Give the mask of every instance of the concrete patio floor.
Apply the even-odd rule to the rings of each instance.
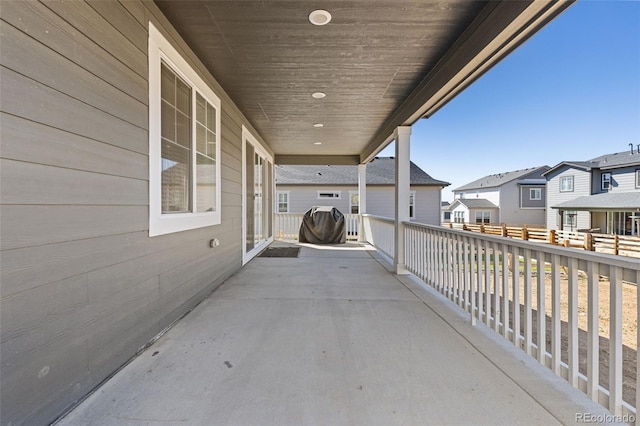
[[[371,247],[354,244],[338,246],[303,246],[299,258],[255,258],[158,340],[61,420],[60,425],[453,425],[576,424],[576,414],[604,415],[608,412],[480,324],[472,328],[466,314],[411,276],[399,277],[389,272],[389,266]]]

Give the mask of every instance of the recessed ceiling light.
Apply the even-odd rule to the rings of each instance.
[[[322,145],[322,142],[314,142],[314,145]]]
[[[324,125],[321,123],[316,123],[312,126],[318,128],[322,128]]]
[[[314,25],[320,26],[328,24],[332,18],[331,14],[325,10],[315,10],[310,13],[308,18],[310,22]]]
[[[326,95],[326,94],[322,92],[314,92],[312,95],[313,98],[317,99],[321,99],[327,96]]]

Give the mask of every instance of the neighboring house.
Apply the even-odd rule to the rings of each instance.
[[[564,161],[544,173],[547,183],[547,203],[549,207],[547,213],[546,226],[550,229],[577,230],[584,229],[596,229],[603,233],[623,235],[640,235],[640,152],[631,150],[603,155],[587,161]]]
[[[313,206],[326,205],[335,207],[343,213],[359,213],[358,184],[358,166],[349,166],[277,165],[276,170],[276,213],[304,213]],[[411,220],[421,223],[439,225],[440,221],[441,190],[450,183],[434,179],[411,161],[410,170],[411,193],[408,201]],[[368,163],[366,180],[367,202],[366,213],[386,217],[395,217],[394,187],[395,183],[395,159],[391,157],[376,157],[372,162]]]
[[[546,181],[542,175],[550,167],[543,166],[485,176],[482,178],[462,186],[454,190],[454,201],[449,208],[451,215],[451,222],[462,223],[503,223],[511,225],[545,225],[545,189]]]
[[[450,202],[446,201],[442,201],[441,204],[441,223],[447,223],[451,222]]]

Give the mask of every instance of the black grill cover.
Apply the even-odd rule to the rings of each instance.
[[[303,243],[324,244],[328,244],[345,243],[346,239],[345,224],[345,218],[343,214],[334,207],[318,206],[313,207],[304,214],[299,233],[299,242]]]

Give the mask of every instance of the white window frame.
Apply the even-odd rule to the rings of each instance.
[[[341,199],[341,195],[342,191],[334,191],[328,190],[330,191],[317,191],[317,199],[321,200],[330,199]],[[333,196],[321,196],[321,194],[333,194]]]
[[[601,174],[601,190],[606,191],[610,190],[611,186],[611,173],[609,172],[605,172]]]
[[[559,181],[560,187],[560,192],[573,192],[574,190],[574,176],[562,176]],[[563,189],[563,182],[566,182],[570,182],[570,189]]]
[[[349,213],[352,214],[359,214],[360,209],[359,206],[359,192],[357,191],[349,191]],[[358,196],[358,204],[353,204],[352,201],[354,195]],[[353,207],[356,206],[357,206],[358,210],[358,213],[353,213]]]
[[[564,211],[563,214],[562,225],[563,230],[567,230],[566,229],[565,227],[569,227],[573,229],[577,227],[577,221],[578,215],[577,211]]]
[[[542,188],[529,188],[529,193],[530,191],[529,198],[532,202],[534,200],[538,201],[542,200]],[[534,194],[537,194],[535,197]]]
[[[635,172],[635,179],[636,183],[635,186],[636,188],[640,188],[640,169],[636,169]]]
[[[482,211],[478,210],[480,211],[475,211],[475,223],[478,224],[486,224],[484,223],[490,224],[491,222],[491,212],[489,211]],[[480,215],[480,222],[478,222],[478,215]],[[484,221],[486,216],[487,222]]]
[[[149,71],[149,237],[216,225],[221,224],[221,165],[220,161],[221,129],[220,117],[221,113],[221,100],[153,24],[149,21],[148,59]],[[190,86],[192,91],[192,126],[191,163],[195,164],[196,151],[195,146],[195,92],[199,93],[216,111],[215,193],[215,211],[162,214],[162,206],[161,115],[161,62],[165,63],[170,69]],[[196,192],[196,167],[191,167],[191,188],[194,208],[197,199]]]
[[[275,210],[276,214],[283,213],[289,213],[290,211],[290,191],[276,191],[276,201]],[[286,197],[286,211],[282,212],[281,210],[280,212],[280,195],[285,195]]]
[[[416,207],[415,209],[416,199],[416,191],[410,191],[409,198],[409,215],[410,219],[415,219],[415,213]]]

